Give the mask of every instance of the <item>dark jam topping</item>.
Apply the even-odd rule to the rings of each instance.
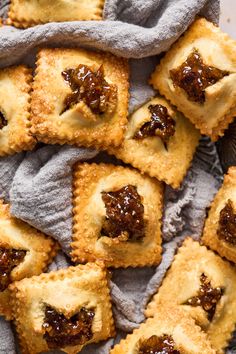
[[[196,306],[200,306],[207,312],[209,321],[213,319],[216,309],[217,304],[223,294],[223,289],[219,287],[215,288],[212,287],[210,281],[205,274],[202,274],[200,278],[201,285],[197,295],[187,300],[186,304],[189,305],[196,307]]]
[[[154,335],[147,339],[142,342],[139,348],[139,353],[137,354],[180,354],[180,351],[175,349],[175,343],[172,337],[168,335],[165,334],[160,337]]]
[[[106,217],[101,234],[107,236],[114,238],[122,235],[127,237],[125,238],[134,241],[142,239],[145,235],[144,208],[141,202],[141,198],[137,191],[137,188],[131,185],[128,185],[118,190],[113,192],[102,192],[102,198],[105,204],[106,210]]]
[[[142,139],[146,137],[157,136],[161,138],[164,142],[167,142],[171,136],[173,136],[175,132],[175,121],[169,116],[167,108],[165,106],[158,104],[154,105],[149,105],[149,107],[148,108],[151,114],[151,120],[143,124],[139,130],[134,136],[135,139]]]
[[[80,101],[83,100],[86,105],[89,106],[93,113],[98,114],[103,114],[108,110],[110,102],[115,100],[117,93],[116,86],[108,84],[104,77],[104,70],[102,65],[96,72],[91,70],[88,66],[84,65],[80,65],[75,69],[69,69],[61,73],[65,81],[69,83],[72,93],[67,96],[64,102],[64,109],[62,113],[69,109]]]
[[[233,245],[236,245],[236,213],[234,212],[233,205],[231,200],[228,200],[227,203],[220,213],[219,226],[217,232],[218,237],[223,240]]]
[[[0,129],[1,129],[8,124],[8,123],[3,113],[0,111]]]
[[[186,61],[181,65],[178,68],[170,70],[170,76],[175,86],[178,86],[185,90],[188,96],[189,100],[200,103],[205,103],[205,89],[209,86],[214,84],[225,76],[229,75],[229,72],[218,69],[212,66],[208,66],[204,64],[199,52],[195,49],[188,57]]]
[[[8,286],[11,282],[11,271],[23,261],[26,254],[26,251],[22,250],[8,249],[4,248],[0,248],[0,292],[4,291]]]
[[[93,335],[92,332],[92,325],[93,319],[95,315],[94,311],[83,308],[75,315],[68,319],[63,315],[59,313],[54,309],[47,305],[45,312],[45,317],[43,327],[45,330],[44,338],[47,342],[49,348],[52,349],[63,348],[67,346],[82,345],[91,339]]]

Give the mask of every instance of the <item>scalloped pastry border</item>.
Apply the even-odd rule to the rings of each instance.
[[[19,74],[23,74],[25,82],[24,83],[25,87],[19,88],[19,89],[27,98],[27,102],[23,108],[20,104],[20,111],[17,115],[19,124],[15,122],[14,125],[8,122],[9,128],[6,133],[7,137],[11,133],[11,139],[14,138],[14,142],[6,144],[4,146],[0,144],[0,156],[12,155],[17,152],[32,150],[35,146],[36,142],[34,138],[30,133],[31,123],[30,108],[31,100],[32,78],[32,70],[23,65],[18,66],[10,67],[0,70],[0,74],[7,75],[5,76],[12,75],[13,77]],[[20,135],[22,136],[19,139],[18,132],[25,133]],[[17,106],[17,101],[13,104]],[[13,80],[10,78],[11,82]]]
[[[34,80],[31,106],[32,110],[32,124],[31,133],[41,142],[52,144],[66,144],[98,148],[104,151],[109,145],[117,146],[122,143],[127,122],[129,91],[129,68],[128,61],[123,58],[117,57],[109,53],[97,52],[87,50],[79,48],[75,49],[61,48],[50,49],[48,48],[39,51],[37,58],[36,68]],[[55,126],[55,120],[57,115],[53,116],[54,112],[51,113],[53,121],[47,120],[47,109],[40,100],[45,94],[41,82],[43,79],[41,71],[41,67],[47,67],[50,72],[50,66],[47,61],[49,56],[52,58],[59,58],[59,56],[71,56],[76,58],[76,53],[80,58],[87,57],[96,64],[103,64],[105,69],[111,70],[119,76],[118,108],[111,119],[94,127],[94,129],[84,127],[80,127],[75,131],[70,127],[59,128]]]
[[[192,113],[195,107],[186,107],[183,102],[181,102],[174,98],[174,95],[170,94],[167,88],[165,83],[163,83],[163,78],[161,73],[173,55],[173,51],[177,52],[187,37],[188,39],[192,30],[194,33],[199,30],[200,27],[205,28],[207,25],[207,31],[211,27],[214,31],[214,35],[220,37],[221,40],[231,44],[234,49],[236,41],[230,38],[228,34],[224,33],[215,25],[203,18],[198,18],[191,26],[169,50],[161,60],[152,74],[150,80],[149,78],[149,83],[171,102],[175,106],[189,118],[196,127],[204,134],[210,137],[212,141],[217,141],[220,137],[224,135],[224,131],[229,125],[233,120],[236,113],[236,105],[232,105],[226,114],[221,117],[216,126],[210,129],[206,127],[204,121],[202,124],[199,118],[199,120],[192,116]]]
[[[25,260],[18,266],[14,268],[14,272],[11,276],[13,281],[19,280],[37,275],[46,270],[47,266],[51,263],[58,250],[58,247],[54,240],[46,236],[41,232],[22,221],[11,216],[10,213],[10,207],[8,204],[4,204],[2,200],[0,200],[0,221],[2,220],[10,223],[10,226],[14,226],[23,232],[23,234],[16,237],[12,237],[12,241],[4,238],[4,235],[0,235],[0,245],[8,245],[14,247],[13,244],[22,245],[22,249],[28,249],[29,255],[31,251],[33,254],[30,260],[27,260],[27,267],[24,267]],[[11,307],[9,305],[9,287],[7,289],[0,293],[0,314],[5,316],[8,320],[12,319]],[[37,264],[37,267],[30,267],[30,264]],[[7,225],[4,225],[5,233],[7,233]],[[40,244],[41,249],[38,248]],[[1,222],[0,224],[0,230],[1,228]],[[9,230],[10,235],[11,230]]]
[[[134,330],[132,334],[128,334],[126,338],[121,340],[110,352],[110,354],[122,354],[133,353],[133,347],[136,349],[139,340],[148,336],[154,335],[161,330],[162,334],[166,334],[178,337],[178,332],[180,329],[180,333],[184,333],[182,341],[187,337],[188,339],[187,343],[184,343],[187,347],[189,343],[189,348],[182,348],[180,343],[178,343],[177,348],[185,353],[192,354],[216,354],[215,350],[211,346],[206,334],[202,331],[200,327],[196,325],[193,319],[182,309],[168,305],[166,306],[160,305],[157,309],[155,317],[147,319],[146,322],[142,323],[139,328]],[[191,350],[191,345],[194,341],[194,351]],[[166,329],[168,326],[168,333],[166,333]]]
[[[37,354],[34,350],[34,340],[29,336],[34,334],[32,333],[25,333],[23,329],[24,325],[24,322],[28,320],[26,312],[21,312],[25,304],[25,296],[29,296],[27,292],[30,288],[32,284],[40,284],[43,282],[46,284],[58,280],[63,281],[69,278],[78,277],[84,273],[88,274],[90,270],[95,270],[100,271],[99,288],[103,289],[103,297],[106,297],[102,308],[107,317],[106,328],[106,338],[104,338],[104,333],[102,338],[95,341],[91,340],[79,349],[79,351],[88,344],[92,343],[96,343],[102,340],[106,339],[115,335],[115,329],[112,311],[112,307],[110,297],[110,290],[108,286],[108,276],[107,271],[102,262],[97,262],[95,263],[88,263],[85,265],[72,266],[65,269],[61,269],[57,271],[42,274],[38,276],[33,276],[32,278],[13,283],[10,287],[11,297],[11,305],[13,309],[14,316],[14,320],[19,338],[22,354]],[[78,345],[76,350],[71,347],[63,348],[64,353],[73,354],[78,353]],[[32,300],[34,296],[31,294]],[[42,348],[43,352],[46,348]],[[97,296],[99,296],[98,292]]]
[[[141,140],[137,141],[131,138],[127,139],[126,135],[121,146],[115,149],[111,148],[108,148],[107,152],[138,169],[143,173],[162,181],[176,189],[179,188],[188,170],[192,163],[193,157],[200,138],[200,134],[196,128],[192,124],[192,123],[179,112],[175,111],[172,106],[173,112],[174,112],[172,116],[176,119],[186,121],[185,127],[186,132],[191,133],[191,138],[185,143],[188,147],[186,154],[188,157],[185,156],[185,160],[183,162],[182,156],[178,154],[175,143],[164,155],[166,159],[160,159],[158,155],[161,155],[161,152],[157,150],[157,155],[154,151],[150,150],[148,155],[149,146]],[[160,104],[166,102],[166,108],[170,107],[170,104],[165,98],[156,96],[142,106],[131,115],[130,122],[132,119],[132,115],[140,110],[148,104],[152,104],[153,100],[158,99],[160,100]],[[178,165],[179,159],[185,166],[185,171],[180,171]],[[171,166],[166,167],[166,161]],[[182,140],[180,144],[184,144]],[[160,139],[157,136],[156,139]],[[144,152],[145,148],[146,155]]]
[[[72,249],[71,256],[73,261],[84,263],[89,261],[102,260],[109,267],[121,268],[134,267],[150,266],[159,264],[161,260],[161,233],[163,198],[163,189],[161,183],[147,176],[143,176],[137,171],[133,169],[125,167],[102,163],[98,164],[79,163],[74,166],[73,191],[73,240],[71,244]],[[141,248],[136,249],[132,243],[123,242],[120,252],[117,246],[106,249],[96,248],[97,236],[95,230],[92,239],[91,234],[91,227],[88,223],[88,215],[86,209],[88,203],[98,182],[102,179],[108,177],[114,173],[122,173],[123,171],[127,174],[131,174],[133,180],[136,180],[137,186],[143,181],[147,181],[149,186],[157,196],[156,202],[152,204],[152,209],[156,216],[155,225],[156,233],[154,241],[150,237],[150,243],[152,241],[152,245],[146,244],[146,252],[143,245],[143,252]],[[153,225],[148,227],[150,231],[154,228],[154,220]],[[152,219],[155,217],[152,214]]]
[[[10,7],[8,13],[7,25],[12,25],[18,28],[22,28],[24,29],[30,27],[47,23],[54,22],[54,20],[48,21],[41,20],[41,19],[37,20],[30,18],[25,17],[19,18],[18,16],[16,2],[19,0],[11,0]],[[99,5],[94,8],[94,12],[90,17],[86,16],[82,16],[80,13],[80,18],[73,18],[73,17],[69,20],[65,21],[77,21],[102,20],[103,18],[103,9],[105,1],[106,0],[99,0]],[[64,20],[59,21],[64,23]],[[21,6],[23,5],[19,5],[17,6]]]
[[[169,277],[173,278],[175,274],[176,264],[178,265],[176,269],[180,269],[179,264],[180,260],[185,260],[189,263],[191,259],[194,260],[196,256],[198,259],[201,255],[206,261],[207,255],[208,255],[210,259],[215,259],[219,264],[222,269],[224,268],[226,273],[230,273],[231,285],[227,284],[230,289],[228,293],[236,291],[236,271],[228,261],[223,260],[211,250],[207,249],[207,247],[199,244],[199,242],[195,241],[191,238],[187,237],[180,248],[175,256],[173,261],[164,278],[160,287],[147,306],[145,313],[145,317],[151,317],[155,316],[156,309],[159,304],[163,305],[166,304],[166,301],[163,302],[163,295],[166,290],[162,291],[162,288],[166,281]],[[218,327],[220,325],[215,322],[211,322],[206,328],[206,332],[214,349],[216,349],[218,354],[223,354],[225,349],[228,345],[233,333],[235,329],[236,321],[236,298],[232,304],[232,298],[231,296],[230,305],[230,312],[226,312],[230,321],[223,325],[220,317],[219,322],[221,321],[221,329],[224,328],[224,333],[221,332],[221,339],[220,336],[220,330]],[[202,321],[195,313],[191,314],[194,316],[196,315],[195,320],[198,321]],[[162,293],[160,300],[158,299],[160,290]],[[215,333],[216,328],[218,328],[217,339]],[[207,270],[209,262],[204,264]],[[182,307],[182,305],[175,304],[175,306]],[[169,289],[173,294],[173,289]],[[229,310],[228,306],[225,311]],[[203,327],[206,325],[202,323]],[[234,284],[233,277],[235,281]],[[217,343],[214,341],[217,340]]]
[[[216,215],[216,210],[218,206],[222,201],[230,199],[230,195],[232,195],[231,190],[234,190],[234,194],[236,195],[236,167],[230,167],[227,174],[224,177],[224,181],[222,186],[216,195],[211,205],[211,209],[210,210],[207,218],[205,224],[201,241],[207,246],[218,253],[222,257],[224,257],[230,261],[236,263],[236,246],[231,245],[223,240],[220,240],[217,235],[217,229],[218,225],[219,215],[220,214]],[[236,199],[233,200],[236,207]]]

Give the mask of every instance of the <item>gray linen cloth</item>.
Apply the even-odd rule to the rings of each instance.
[[[147,79],[157,63],[156,57],[144,58],[165,51],[186,29],[198,13],[217,23],[219,10],[219,1],[210,0],[131,0],[106,0],[104,14],[106,21],[100,22],[85,22],[53,23],[24,30],[18,30],[11,27],[3,27],[0,31],[0,67],[20,62],[33,63],[35,48],[41,45],[57,45],[64,43],[71,45],[83,46],[105,50],[130,58],[143,58],[142,60],[131,60],[131,83],[130,112],[155,94],[147,83]],[[167,186],[165,192],[165,206],[163,226],[164,251],[162,263],[157,267],[136,269],[114,270],[111,283],[111,292],[115,322],[119,335],[114,339],[84,348],[81,354],[108,354],[111,347],[121,337],[138,326],[144,319],[143,310],[150,298],[156,290],[172,260],[177,247],[187,234],[191,234],[195,239],[200,237],[206,209],[220,185],[222,173],[214,144],[203,138],[192,165],[180,189],[176,191]],[[65,254],[69,254],[72,221],[71,214],[71,167],[77,161],[92,159],[96,161],[110,161],[111,158],[94,150],[65,146],[61,147],[56,145],[38,148],[34,151],[0,159],[0,198],[10,201],[12,214],[50,235],[59,241]],[[0,353],[15,353],[14,342],[10,326],[1,319],[0,330]],[[67,267],[70,261],[60,252],[48,271]],[[2,0],[0,4],[0,14],[6,16],[8,1]]]

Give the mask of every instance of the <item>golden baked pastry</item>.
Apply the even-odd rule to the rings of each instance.
[[[32,111],[32,132],[39,140],[47,143],[72,144],[104,148],[110,145],[119,146],[122,141],[127,120],[128,102],[128,64],[126,60],[109,54],[94,52],[81,49],[44,49],[39,52],[37,64],[36,75],[33,86],[32,101],[31,105]]]
[[[113,149],[109,147],[108,152],[113,154],[118,158],[128,163],[151,176],[163,181],[175,188],[179,187],[183,179],[192,160],[200,135],[199,131],[182,114],[178,112],[163,98],[159,97],[155,97],[145,104],[131,115],[127,127],[124,140],[121,146]]]
[[[11,306],[9,306],[9,291],[8,287],[13,281],[20,280],[24,278],[39,274],[44,271],[55,255],[56,251],[55,242],[37,230],[33,228],[24,222],[12,217],[9,210],[9,205],[5,204],[0,200],[0,314],[5,316],[7,319],[11,319]]]
[[[30,94],[32,77],[31,70],[21,65],[21,66],[5,68],[6,69],[0,69],[0,156],[12,154],[25,150],[29,150],[33,148],[35,144],[35,140],[30,133]]]
[[[210,136],[213,141],[217,140],[219,136],[223,135],[225,130],[236,114],[236,41],[232,40],[227,34],[222,33],[220,29],[205,19],[201,18],[196,20],[183,36],[176,42],[160,62],[152,76],[150,82],[163,95],[173,103],[185,116],[189,118],[196,127],[200,129],[201,133]]]
[[[73,261],[83,263],[100,259],[104,261],[107,266],[118,267],[126,267],[130,266],[135,267],[159,264],[161,257],[161,229],[162,207],[163,191],[161,183],[147,176],[142,176],[138,171],[128,168],[106,164],[95,164],[79,163],[75,166],[74,175],[74,197],[73,201],[74,223],[73,228],[72,257]]]
[[[236,289],[236,270],[228,262],[223,260],[205,247],[194,241],[190,238],[187,238],[179,250],[158,291],[151,302],[149,303],[145,313],[147,317],[154,316],[156,312],[157,307],[165,304],[169,304],[183,308],[195,319],[196,323],[202,327],[207,333],[209,339],[218,354],[224,353],[235,327],[236,319],[236,299],[235,295]]]
[[[203,243],[219,253],[223,257],[224,257],[233,262],[236,263],[236,167],[231,167],[228,171],[224,178],[224,182],[222,186],[218,192],[211,206],[205,225],[202,239]]]
[[[180,308],[168,306],[160,306],[156,308],[156,313],[154,318],[150,318],[131,334],[114,347],[110,352],[110,354],[142,354],[161,353],[184,354],[212,354],[216,353],[208,340],[206,333],[202,332],[199,326],[195,324],[193,319],[183,310]]]
[[[11,3],[8,15],[8,24],[12,24],[16,27],[25,28],[44,23],[51,22],[77,21],[82,20],[102,20],[102,15],[104,0],[78,0],[55,0],[51,1],[45,0],[11,0]]]
[[[72,267],[22,280],[11,285],[11,299],[15,321],[16,329],[18,333],[23,354],[35,354],[56,349],[60,349],[69,354],[76,354],[81,351],[84,346],[90,343],[94,343],[106,339],[114,334],[114,328],[111,307],[106,271],[102,265],[94,263],[87,263],[89,264]]]

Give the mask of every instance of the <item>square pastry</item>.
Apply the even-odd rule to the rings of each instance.
[[[35,144],[35,140],[30,133],[30,96],[32,77],[31,70],[23,66],[19,66],[15,67],[11,67],[3,69],[0,69],[0,156],[11,154],[25,150],[29,150],[33,148]]]
[[[224,178],[224,182],[222,186],[218,192],[213,202],[207,218],[206,220],[202,239],[203,243],[210,247],[212,249],[216,251],[222,256],[235,263],[236,263],[236,167],[232,167],[228,169],[228,173]]]
[[[152,99],[132,114],[128,123],[124,141],[120,147],[107,150],[118,158],[128,163],[151,176],[163,181],[175,188],[179,187],[184,177],[191,162],[200,137],[199,131],[194,127],[190,121],[172,107],[164,98],[158,97]]]
[[[198,242],[193,241],[191,238],[187,238],[178,252],[160,287],[158,292],[148,306],[146,310],[146,317],[155,316],[157,306],[168,303],[174,306],[180,306],[194,318],[197,324],[201,326],[207,333],[209,339],[218,354],[223,354],[235,328],[236,318],[236,269],[204,246],[200,246]]]
[[[220,29],[205,19],[201,18],[196,20],[186,33],[175,43],[161,61],[152,75],[150,83],[164,95],[187,117],[200,129],[201,133],[210,136],[213,141],[217,140],[219,136],[223,135],[225,130],[236,114],[236,41],[232,40],[227,34],[222,33]]]
[[[81,49],[44,49],[39,52],[37,64],[36,75],[34,82],[31,107],[32,111],[32,132],[39,140],[47,143],[72,144],[104,148],[110,145],[119,146],[122,141],[127,120],[128,106],[128,80],[129,72],[127,60],[119,58],[107,53],[89,51]]]
[[[104,261],[107,266],[118,267],[129,267],[148,266],[159,264],[161,257],[161,228],[163,189],[161,183],[147,176],[143,176],[137,171],[129,168],[104,164],[90,164],[84,163],[75,165],[74,176],[74,214],[72,252],[72,257],[73,261],[83,263],[100,259]]]
[[[79,21],[80,20],[101,20],[104,2],[104,0],[55,0],[51,1],[45,0],[11,0],[8,16],[8,24],[13,25],[16,27],[25,28],[39,24],[50,22]]]
[[[150,318],[137,329],[118,344],[110,352],[110,354],[160,354],[164,353],[181,354],[215,354],[216,352],[211,346],[210,342],[208,340],[206,333],[202,332],[199,326],[197,326],[192,318],[183,310],[179,308],[168,306],[159,306],[156,310],[155,318]]]
[[[55,243],[52,239],[48,238],[43,234],[22,221],[10,216],[9,205],[4,204],[0,199],[0,315],[4,315],[7,319],[11,318],[11,308],[9,305],[9,291],[8,287],[13,281],[20,280],[24,278],[39,274],[44,271],[55,255],[56,251]]]
[[[52,350],[57,349],[69,354],[76,354],[81,351],[85,345],[107,339],[109,337],[114,335],[114,327],[106,271],[102,265],[94,263],[86,263],[88,264],[72,267],[22,280],[11,285],[11,300],[15,316],[16,329],[19,336],[22,353],[35,354]]]

